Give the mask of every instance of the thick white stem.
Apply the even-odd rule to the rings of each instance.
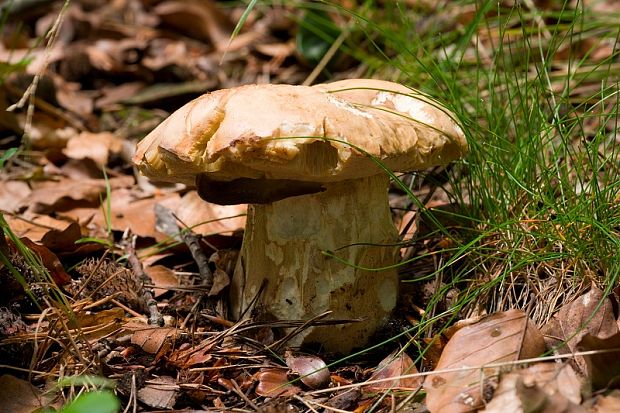
[[[387,191],[388,181],[386,176],[378,175],[361,179],[328,184],[326,191],[317,194],[295,197],[264,205],[253,205],[249,208],[243,246],[231,286],[231,299],[233,314],[238,317],[249,305],[266,279],[266,285],[257,304],[255,315],[262,320],[308,319],[328,310],[332,311],[331,319],[364,318],[361,322],[335,326],[308,328],[288,345],[298,345],[315,342],[322,344],[327,350],[345,353],[356,347],[365,345],[369,338],[384,322],[396,304],[398,285],[396,270],[368,271],[352,267],[380,268],[396,263],[398,248],[393,245],[398,238],[389,211]],[[352,265],[347,265],[325,255],[328,249]],[[353,245],[361,243],[373,245]]]

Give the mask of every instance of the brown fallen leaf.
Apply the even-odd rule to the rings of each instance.
[[[145,87],[145,83],[137,81],[139,82],[129,82],[118,85],[107,85],[101,88],[101,92],[102,96],[95,100],[95,107],[98,109],[103,109],[111,106],[133,96]]]
[[[100,39],[91,44],[86,45],[83,51],[88,59],[81,64],[90,64],[92,68],[107,72],[120,74],[125,73],[134,73],[140,69],[130,63],[134,61],[138,58],[138,52],[143,52],[147,46],[147,39],[143,37],[141,38],[123,38],[119,40],[113,39]]]
[[[165,193],[158,196],[141,199],[137,198],[132,188],[122,188],[113,191],[110,202],[110,208],[111,230],[116,231],[124,231],[128,228],[135,234],[141,237],[151,237],[158,241],[164,240],[166,235],[158,231],[155,226],[155,205],[160,204],[173,208],[179,202],[180,196],[174,193]],[[99,207],[94,208],[73,208],[62,214],[72,218],[86,226],[91,236],[99,236],[106,233],[108,225],[105,212]]]
[[[491,400],[481,412],[488,413],[535,413],[543,404],[546,412],[582,412],[586,410],[580,407],[582,382],[578,377],[570,364],[566,363],[561,365],[556,363],[537,363],[526,368],[512,371],[502,376],[498,387],[495,391]]]
[[[162,2],[154,8],[155,14],[160,18],[162,22],[177,29],[189,36],[199,40],[208,41],[215,45],[217,49],[221,49],[225,47],[231,37],[232,32],[234,25],[226,15],[222,13],[213,1],[186,2],[175,0]]]
[[[289,351],[285,353],[285,360],[292,373],[300,377],[300,381],[311,389],[319,389],[328,385],[330,381],[330,373],[325,362],[319,357],[311,355],[297,355]]]
[[[83,159],[88,158],[93,160],[99,167],[103,167],[107,165],[111,154],[117,154],[121,152],[123,145],[122,140],[114,134],[107,132],[96,133],[86,132],[81,132],[80,134],[69,139],[66,147],[62,152],[68,157],[74,159]]]
[[[181,222],[192,228],[193,232],[203,235],[219,234],[224,235],[229,235],[244,229],[247,209],[247,205],[243,204],[237,205],[219,205],[207,202],[200,198],[195,190],[193,190],[184,195],[175,210],[175,214]]]
[[[597,396],[592,402],[589,409],[590,413],[615,413],[620,412],[620,390],[615,390],[610,393],[604,396]]]
[[[377,383],[368,384],[363,387],[364,392],[379,392],[387,390],[416,390],[422,384],[423,378],[399,378],[400,376],[418,373],[417,369],[410,357],[403,350],[395,350],[381,361],[374,372],[370,377],[369,381],[379,380],[393,378],[393,380],[384,381]]]
[[[125,322],[125,313],[123,309],[114,307],[109,309],[96,311],[97,312],[79,312],[75,314],[75,319],[70,320],[69,325],[70,328],[80,328],[86,339],[91,340],[97,340],[106,336],[115,331],[119,330]]]
[[[271,368],[269,369],[262,369],[254,376],[258,383],[255,391],[259,396],[268,397],[289,397],[301,392],[301,388],[290,383],[290,381],[287,376],[286,370],[282,369]]]
[[[604,292],[593,285],[591,290],[574,301],[563,306],[560,310],[542,329],[547,347],[554,350],[557,354],[565,354],[575,352],[577,345],[584,336],[588,334],[603,339],[618,333],[619,329],[616,321],[611,300],[604,296]],[[574,360],[581,371],[585,373],[587,369],[583,357],[577,355]]]
[[[80,84],[75,82],[68,82],[57,76],[55,76],[55,83],[57,84],[56,93],[56,99],[61,106],[71,112],[85,118],[93,114],[94,104],[94,93],[83,91]]]
[[[13,232],[19,236],[28,238],[34,242],[40,243],[52,250],[57,251],[73,251],[75,248],[75,242],[82,237],[81,229],[78,223],[72,220],[59,218],[58,219],[45,215],[31,214],[30,213],[19,215],[5,215],[5,218]]]
[[[180,388],[173,377],[165,376],[161,376],[148,380],[144,387],[138,390],[137,396],[140,401],[150,407],[158,409],[166,409],[168,410],[173,408],[179,395]]]
[[[158,327],[143,325],[143,327],[135,330],[131,337],[132,344],[139,346],[144,351],[150,354],[156,354],[161,351],[167,341],[175,339],[180,333],[178,329],[169,327]]]
[[[29,211],[42,214],[62,212],[81,207],[99,207],[101,198],[105,194],[106,188],[106,182],[102,179],[89,179],[77,180],[62,178],[57,181],[52,181],[38,182],[33,185],[32,192],[26,201],[31,205]],[[133,177],[129,176],[109,178],[108,182],[112,190],[131,187],[134,182]]]
[[[168,360],[171,364],[184,369],[189,368],[196,365],[205,363],[213,358],[212,350],[215,342],[206,340],[196,345],[182,350],[176,350],[168,356]]]
[[[445,413],[473,411],[482,407],[485,400],[482,395],[488,395],[488,388],[493,388],[499,372],[499,367],[484,367],[490,364],[513,361],[525,358],[537,357],[545,351],[545,345],[541,333],[522,310],[510,310],[491,315],[483,319],[478,323],[465,327],[456,332],[445,347],[437,366],[436,370],[463,369],[459,371],[443,372],[428,376],[423,384],[427,392],[426,403],[429,411]]]
[[[445,346],[448,340],[444,335],[438,334],[433,337],[423,338],[422,341],[424,344],[423,364],[424,370],[434,370],[437,364]]]
[[[226,272],[219,268],[216,268],[213,272],[213,284],[211,288],[208,293],[208,296],[216,296],[226,288],[230,283],[230,278]]]
[[[594,354],[589,354],[582,357],[584,368],[583,372],[591,383],[593,390],[597,390],[609,388],[618,388],[620,384],[620,332],[605,338],[596,337],[590,334],[585,334],[576,345],[576,351],[594,351]]]
[[[0,392],[0,404],[2,411],[14,413],[30,413],[49,405],[53,396],[38,389],[28,382],[10,375],[2,375],[0,378],[0,388],[2,388],[2,392]]]
[[[46,247],[38,244],[23,236],[20,240],[37,256],[40,258],[43,265],[49,272],[55,283],[60,286],[68,284],[71,280],[71,278],[66,272],[60,261],[56,255]]]
[[[153,282],[154,286],[154,296],[156,298],[169,291],[167,287],[178,286],[178,278],[174,271],[162,265],[154,265],[152,266],[145,266],[144,270]]]
[[[28,204],[22,201],[29,196],[31,192],[29,185],[25,181],[9,180],[0,180],[0,210],[10,212],[17,212],[21,209],[27,207]]]

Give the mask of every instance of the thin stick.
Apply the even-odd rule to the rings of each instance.
[[[252,401],[245,394],[239,386],[234,379],[231,379],[231,382],[234,388],[235,392],[236,393],[251,407],[258,412],[262,410]]]
[[[482,369],[507,367],[538,362],[549,361],[571,358],[577,356],[584,356],[611,353],[616,353],[620,352],[620,348],[615,348],[611,349],[582,351],[558,355],[510,361],[485,364],[477,366],[467,366],[457,368],[443,369],[426,372],[415,373],[382,379],[371,380],[365,382],[339,386],[334,388],[322,389],[306,392],[306,394],[313,395],[328,393],[338,390],[361,387],[366,385],[392,381],[398,379],[403,379],[423,377],[448,373],[461,372]]]
[[[142,287],[140,293],[141,297],[146,303],[149,314],[149,324],[152,325],[163,326],[164,323],[163,318],[157,307],[157,303],[154,298],[152,290],[146,290],[145,285],[154,283],[144,270],[142,264],[136,254],[135,247],[136,237],[130,235],[128,231],[123,235],[123,242],[127,256],[128,261],[136,278],[140,281]]]

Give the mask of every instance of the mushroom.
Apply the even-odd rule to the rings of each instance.
[[[407,172],[447,163],[464,155],[467,145],[463,132],[446,109],[413,89],[387,81],[364,79],[352,79],[314,86],[270,85],[252,85],[216,91],[199,97],[175,112],[138,144],[134,160],[140,171],[152,179],[196,185],[202,198],[217,204],[249,203],[248,215],[241,253],[231,282],[230,305],[234,317],[239,317],[256,298],[254,315],[263,320],[309,319],[329,310],[334,319],[361,319],[361,322],[307,328],[292,339],[291,345],[318,343],[328,350],[344,353],[366,344],[371,336],[384,324],[395,307],[399,282],[394,264],[398,261],[398,235],[393,224],[388,203],[389,177],[376,161],[393,171]],[[329,256],[328,251],[334,251],[338,259]]]

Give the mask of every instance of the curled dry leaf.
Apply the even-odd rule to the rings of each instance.
[[[149,198],[137,199],[133,190],[128,188],[113,190],[110,205],[111,229],[115,231],[123,231],[128,228],[135,234],[141,237],[151,237],[158,241],[163,241],[167,237],[155,229],[155,206],[160,204],[172,207],[177,204],[180,198],[178,194],[172,193],[162,194]],[[95,208],[75,208],[64,213],[86,226],[92,237],[106,232],[107,224],[105,213],[99,206]]]
[[[208,41],[212,42],[217,48],[224,48],[230,39],[234,26],[227,16],[218,9],[214,2],[210,1],[188,2],[178,1],[172,0],[161,3],[155,7],[154,12],[164,23],[174,27],[186,34],[199,40]]]
[[[545,406],[545,412],[580,412],[585,410],[579,406],[581,399],[581,391],[582,383],[570,364],[544,363],[537,363],[527,368],[513,371],[502,376],[498,387],[495,391],[492,399],[481,412],[488,413],[525,412],[532,412],[542,404]]]
[[[43,113],[33,117],[33,123],[30,128],[30,132],[32,147],[39,150],[58,149],[64,148],[69,139],[78,134],[78,128],[66,125],[63,121],[54,120]],[[20,127],[25,128],[25,122],[20,116]]]
[[[452,413],[472,411],[483,406],[485,391],[492,388],[499,372],[499,367],[484,367],[491,364],[514,361],[520,359],[537,357],[545,351],[545,345],[541,333],[522,310],[510,310],[488,316],[478,323],[463,328],[456,332],[445,347],[437,366],[437,371],[463,368],[459,371],[441,372],[428,376],[423,384],[427,392],[426,403],[430,412]]]
[[[576,351],[576,346],[584,336],[588,334],[594,337],[602,339],[610,337],[619,331],[615,317],[611,300],[605,296],[604,292],[593,285],[588,292],[570,303],[563,306],[560,310],[542,329],[547,347],[559,354],[571,353]],[[582,356],[575,356],[575,362],[584,374],[587,372],[586,362]]]
[[[357,405],[359,400],[362,396],[362,392],[358,389],[354,388],[350,389],[344,390],[335,395],[325,402],[325,406],[342,411],[346,411],[351,409]],[[330,411],[330,409],[325,409],[325,411]]]
[[[60,286],[68,284],[71,280],[71,278],[66,272],[58,257],[44,245],[40,245],[32,241],[28,238],[22,237],[21,240],[33,253],[41,259],[41,262],[48,271],[56,284]]]
[[[444,348],[448,340],[444,335],[438,334],[433,337],[427,338],[423,338],[422,340],[424,344],[423,365],[425,370],[434,370],[439,360]]]
[[[325,362],[320,357],[309,355],[295,355],[291,352],[287,352],[285,355],[285,360],[292,373],[299,376],[302,383],[312,389],[317,389],[322,388],[328,385],[330,381],[330,372]]]
[[[376,383],[372,383],[364,386],[364,390],[368,392],[377,392],[387,390],[414,390],[422,384],[423,378],[419,377],[400,378],[400,376],[418,373],[417,369],[410,357],[403,350],[396,350],[380,362],[375,371],[370,377],[369,381],[388,379],[393,377],[393,380],[383,381]]]
[[[594,401],[590,409],[591,413],[616,413],[620,411],[620,390],[615,390],[605,396],[598,396]]]
[[[259,381],[255,391],[259,396],[268,397],[288,397],[297,394],[301,392],[301,388],[290,383],[285,370],[274,368],[269,369],[262,369],[255,375],[255,379]]]
[[[137,81],[138,82],[129,82],[118,85],[107,85],[101,88],[101,92],[102,96],[95,101],[95,106],[97,109],[101,109],[109,107],[133,96],[145,87],[145,83]]]
[[[606,389],[611,386],[616,387],[620,381],[620,332],[606,338],[600,338],[590,334],[584,335],[576,346],[576,351],[594,351],[594,353],[582,357],[585,368],[584,373],[591,383],[594,390]]]
[[[213,284],[208,294],[210,296],[216,296],[230,284],[230,278],[226,272],[217,267],[213,273]]]
[[[77,222],[65,219],[57,219],[46,215],[28,214],[24,214],[20,216],[14,216],[6,215],[5,218],[13,232],[19,236],[28,238],[32,241],[43,245],[55,251],[75,251],[75,242],[82,236],[80,227]]]
[[[80,83],[70,82],[66,82],[56,75],[55,80],[57,84],[56,95],[56,99],[61,106],[71,112],[85,118],[93,114],[94,104],[94,93],[82,91]]]

